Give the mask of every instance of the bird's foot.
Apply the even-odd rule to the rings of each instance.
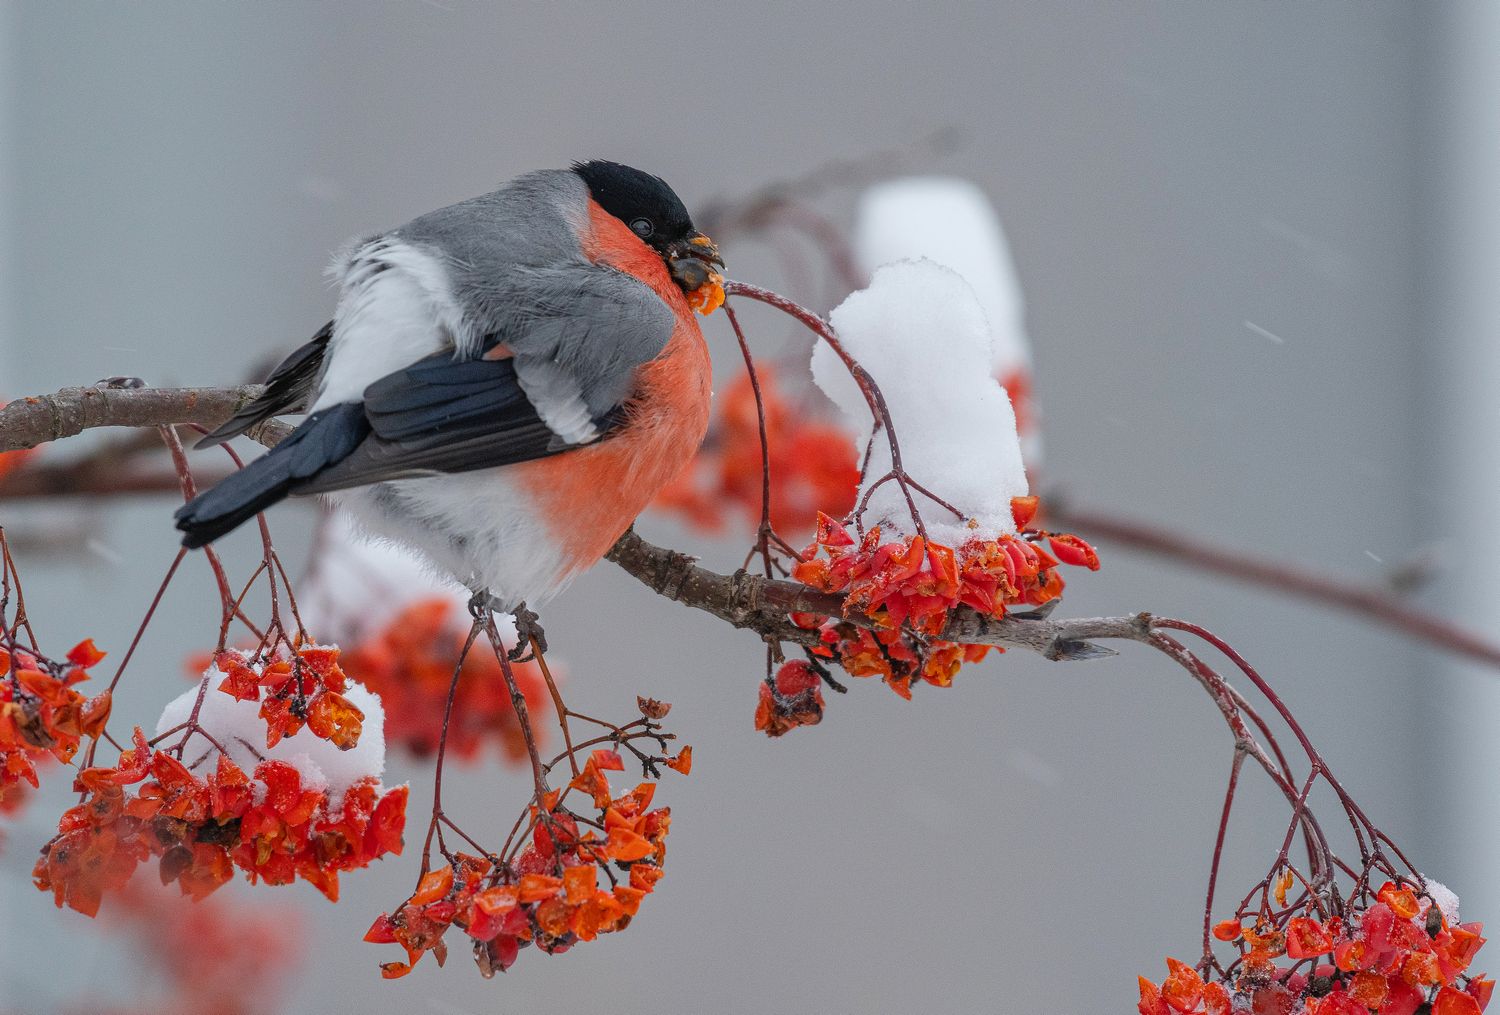
[[[544,630],[540,624],[538,615],[521,603],[512,611],[518,640],[516,646],[509,652],[508,657],[512,662],[530,661],[536,652],[547,653],[548,646]]]
[[[473,593],[467,604],[467,609],[471,617],[478,622],[483,622],[497,611],[503,609],[487,589],[481,589]]]

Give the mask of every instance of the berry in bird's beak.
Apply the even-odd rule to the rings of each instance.
[[[706,261],[716,264],[721,268],[725,266],[716,244],[704,234],[695,232],[686,238],[686,243],[692,248],[694,255]]]
[[[690,306],[700,314],[709,315],[724,302],[723,277],[712,265],[723,267],[724,263],[716,245],[707,236],[696,232],[667,246],[666,253],[670,274],[686,294]]]

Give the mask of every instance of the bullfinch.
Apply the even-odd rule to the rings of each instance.
[[[721,297],[718,248],[695,228],[681,200],[662,179],[619,163],[591,161],[521,176],[491,193],[440,209],[350,246],[331,269],[341,291],[333,320],[274,370],[261,395],[198,444],[216,445],[279,413],[306,410],[307,417],[277,447],[189,502],[175,514],[184,547],[202,547],[290,494],[325,494],[374,535],[408,545],[466,585],[480,602],[507,612],[544,603],[604,555],[661,488],[681,471],[704,438],[710,410],[711,361],[692,308],[710,311]]]

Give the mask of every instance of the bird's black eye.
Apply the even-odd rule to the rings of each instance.
[[[647,239],[653,235],[655,231],[655,227],[649,219],[643,218],[638,218],[630,221],[630,227],[637,235],[643,239]]]

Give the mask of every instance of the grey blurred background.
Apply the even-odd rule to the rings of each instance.
[[[1489,300],[1500,243],[1494,211],[1497,9],[1477,4],[1350,3],[484,4],[460,0],[354,4],[40,3],[0,3],[0,393],[13,396],[130,373],[160,384],[230,382],[313,332],[333,307],[320,274],[334,246],[531,169],[600,155],[663,173],[693,206],[953,125],[963,143],[923,165],[978,180],[1000,208],[1025,290],[1052,484],[1077,501],[1365,581],[1432,547],[1448,566],[1418,600],[1496,631],[1496,313]],[[750,727],[762,650],[754,640],[657,598],[604,565],[548,610],[547,632],[568,669],[574,708],[624,716],[639,692],[674,702],[673,722],[697,751],[694,775],[662,787],[675,819],[668,876],[629,931],[552,959],[529,952],[508,976],[482,982],[464,955],[384,984],[375,964],[394,956],[357,938],[411,886],[412,857],[348,877],[336,908],[305,887],[233,891],[297,904],[314,949],[283,1011],[898,1012],[1130,1011],[1138,971],[1160,979],[1163,955],[1192,956],[1230,743],[1208,700],[1177,670],[1138,651],[1084,666],[1005,655],[908,704],[871,682],[832,702],[824,724],[771,743]],[[1356,621],[1107,547],[1101,573],[1072,577],[1064,610],[1076,616],[1147,609],[1197,619],[1229,639],[1274,681],[1369,813],[1481,919],[1500,912],[1495,869],[1497,679]],[[0,521],[41,548],[22,558],[35,622],[53,645],[88,635],[120,651],[172,551],[168,501],[6,507]],[[127,1003],[153,986],[106,934],[30,889],[25,875],[62,798],[35,803],[0,855],[0,1007],[40,1013],[87,995]],[[208,575],[194,566],[174,588],[130,675],[117,714],[145,722],[182,686],[181,658],[212,641]],[[1235,822],[1225,891],[1249,886],[1279,845],[1285,817],[1258,783]],[[528,791],[517,771],[468,772],[454,810],[485,828],[508,822]],[[810,296],[819,286],[785,276],[762,244],[729,245],[732,273]],[[648,532],[728,566],[741,550],[652,520]],[[312,514],[285,508],[272,519],[287,549],[305,547]],[[724,378],[736,364],[724,323],[707,325]],[[776,348],[785,325],[755,314],[751,333]],[[414,813],[429,799],[425,771],[396,767],[414,780]],[[841,217],[852,194],[831,194],[821,207]],[[243,569],[252,541],[240,533],[230,554]]]

